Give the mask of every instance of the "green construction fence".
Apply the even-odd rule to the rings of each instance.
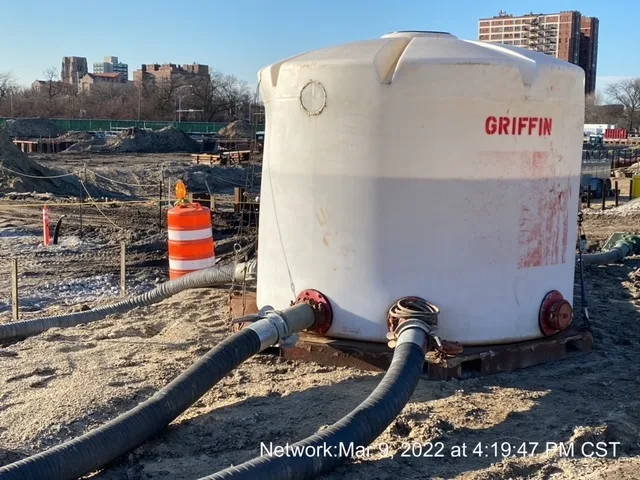
[[[62,132],[73,131],[110,131],[133,127],[146,128],[154,130],[158,130],[167,126],[173,126],[186,132],[194,134],[201,133],[215,133],[229,124],[222,122],[185,122],[130,120],[87,119],[51,119]],[[264,131],[264,125],[258,125],[255,131]],[[5,122],[8,118],[0,118],[0,124]]]

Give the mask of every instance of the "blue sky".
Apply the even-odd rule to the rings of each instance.
[[[633,52],[640,41],[640,4],[627,0],[546,1],[474,0],[443,1],[427,0],[275,0],[268,1],[240,0],[108,0],[32,0],[28,1],[0,0],[0,72],[11,71],[22,84],[28,85],[50,67],[60,68],[61,57],[66,55],[85,56],[90,64],[99,61],[106,55],[115,55],[128,64],[131,73],[143,63],[203,63],[225,73],[231,73],[255,86],[257,72],[262,66],[298,53],[335,44],[376,37],[393,30],[445,30],[465,39],[477,39],[477,18],[495,15],[501,8],[516,15],[532,11],[550,13],[562,10],[580,10],[582,14],[600,18],[600,36],[598,78],[599,91],[609,80],[640,75],[640,61]]]

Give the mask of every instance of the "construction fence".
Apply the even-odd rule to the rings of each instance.
[[[203,134],[216,133],[221,129],[227,126],[229,123],[221,122],[186,122],[164,121],[128,120],[90,119],[51,119],[57,126],[61,132],[74,131],[112,131],[135,127],[158,130],[168,126],[172,126],[191,134]],[[264,125],[256,125],[256,131],[264,131]],[[0,118],[0,125],[4,123],[9,118]]]

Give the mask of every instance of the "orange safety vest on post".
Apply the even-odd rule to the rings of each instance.
[[[51,241],[50,236],[50,228],[49,211],[46,205],[43,208],[42,218],[43,220],[43,242],[44,246],[49,246]]]

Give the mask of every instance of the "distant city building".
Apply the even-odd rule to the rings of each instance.
[[[47,92],[49,88],[56,92],[61,91],[65,93],[69,93],[73,92],[74,88],[73,84],[68,84],[61,81],[36,80],[31,84],[31,88],[35,91],[40,93]]]
[[[85,93],[90,93],[93,88],[98,85],[113,84],[126,84],[127,80],[122,73],[111,72],[111,73],[92,74],[88,73],[80,79],[78,91]]]
[[[71,56],[69,57],[63,57],[62,61],[61,76],[62,82],[69,84],[78,85],[79,79],[88,73],[87,58]]]
[[[582,17],[581,22],[581,35],[579,59],[579,64],[585,71],[585,91],[592,94],[596,89],[596,75],[597,67],[598,45],[599,19],[592,17]]]
[[[112,56],[105,56],[103,62],[93,63],[93,74],[114,73],[121,73],[128,81],[128,65],[124,63],[118,62],[118,57]]]
[[[192,77],[209,76],[209,66],[193,63],[195,64],[186,64],[181,66],[174,64],[143,64],[140,69],[135,71],[133,77],[135,82],[148,81],[148,80],[159,81],[166,81]]]
[[[583,17],[579,11],[567,11],[549,14],[531,14],[519,16],[514,16],[502,11],[497,16],[490,18],[480,18],[479,23],[479,41],[515,46],[541,52],[580,66],[585,70],[585,93],[593,93],[595,89],[595,82],[597,67],[598,19],[593,17]]]

